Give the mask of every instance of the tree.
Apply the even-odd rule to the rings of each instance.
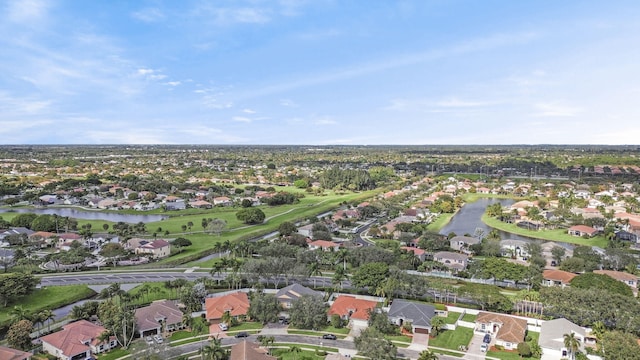
[[[236,213],[236,218],[246,224],[262,224],[266,216],[263,211],[257,208],[247,208],[241,210]]]
[[[112,298],[101,302],[98,307],[98,317],[103,321],[103,326],[107,329],[114,335],[121,346],[126,349],[131,343],[136,333],[135,328],[135,319],[133,310],[128,304],[125,298],[121,296],[118,302]]]
[[[10,302],[13,302],[21,297],[28,295],[34,291],[36,286],[40,283],[40,279],[34,277],[33,275],[21,273],[14,273],[6,275],[0,277],[0,301],[5,308]]]
[[[278,315],[281,309],[279,301],[274,294],[266,294],[261,291],[253,293],[248,313],[248,315],[253,319],[264,324],[271,322],[276,322],[278,318]]]
[[[570,283],[572,287],[582,289],[596,289],[605,290],[612,293],[633,297],[633,293],[630,287],[624,283],[603,274],[589,273],[584,273],[573,278]]]
[[[207,227],[207,231],[216,235],[219,236],[226,227],[228,223],[224,220],[215,218],[210,221],[208,221]]]
[[[381,360],[392,360],[396,359],[397,353],[397,348],[392,342],[384,337],[384,335],[377,330],[372,328],[367,328],[360,333],[360,335],[354,338],[355,347],[360,355],[368,357],[372,359]]]
[[[517,347],[518,352],[521,357],[530,357],[532,354],[531,348],[528,343],[524,342],[522,342],[518,344]]]
[[[572,333],[564,334],[563,336],[564,344],[568,351],[571,359],[575,359],[576,353],[578,352],[580,344],[579,339],[575,337],[575,333],[571,332]]]
[[[384,282],[388,276],[389,272],[389,266],[384,263],[375,262],[365,264],[359,267],[352,278],[352,283],[355,287],[364,288],[369,288],[369,293],[373,293],[378,286],[380,284]]]
[[[640,360],[640,347],[637,342],[635,337],[631,334],[618,331],[612,331],[604,333],[602,340],[601,347],[605,355],[605,359],[615,359],[636,360]]]
[[[278,230],[281,236],[289,236],[297,232],[297,228],[293,223],[286,221],[284,222],[283,222],[279,225]]]
[[[56,317],[52,310],[46,309],[44,310],[42,310],[39,314],[41,320],[47,323],[48,327],[47,328],[48,332],[50,331],[50,327],[51,321],[53,321]]]
[[[423,350],[420,354],[418,359],[416,360],[438,360],[438,358],[437,354],[434,353],[429,351],[430,350]]]
[[[551,250],[552,257],[556,262],[559,266],[561,264],[566,252],[565,248],[558,246],[554,246]]]
[[[378,331],[383,334],[389,335],[397,333],[397,327],[390,321],[388,316],[386,312],[379,312],[369,308],[368,313],[369,317],[368,322],[369,327],[374,329]]]
[[[33,331],[33,325],[31,321],[27,320],[21,320],[12,324],[9,328],[7,335],[7,341],[10,346],[14,348],[26,351],[32,348],[30,333]]]
[[[188,239],[180,237],[173,240],[172,244],[175,246],[182,248],[183,247],[187,247],[192,245],[192,242]]]
[[[431,320],[431,332],[433,336],[437,336],[444,328],[446,324],[446,319],[440,316],[434,316]]]

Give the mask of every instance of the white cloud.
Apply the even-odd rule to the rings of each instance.
[[[221,102],[216,96],[212,95],[205,95],[203,98],[203,103],[206,107],[214,109],[226,109],[231,108],[233,107],[233,103],[228,101],[223,101]]]
[[[223,26],[236,24],[238,23],[261,24],[269,22],[271,18],[269,9],[256,7],[239,7],[235,8],[227,7],[228,8],[218,7],[209,2],[201,4],[193,10],[192,15],[211,21],[214,25]]]
[[[280,105],[287,107],[298,107],[298,104],[293,101],[294,100],[288,99],[281,99],[280,101]]]
[[[173,87],[181,85],[181,81],[168,81],[170,82],[166,82],[163,84],[168,85]]]
[[[582,112],[581,108],[555,103],[539,103],[534,106],[538,110],[532,115],[539,117],[572,117],[576,116]]]
[[[232,119],[237,122],[242,122],[249,123],[253,120],[247,117],[236,116],[232,118]]]
[[[251,109],[245,108],[247,109],[243,109],[242,112],[248,114],[254,114],[257,112]]]
[[[44,100],[31,98],[17,97],[12,96],[5,92],[0,92],[0,111],[5,115],[9,114],[20,115],[26,115],[41,114],[49,110],[52,100]]]
[[[150,23],[153,22],[157,22],[165,19],[165,15],[160,9],[156,8],[145,8],[138,11],[132,13],[131,16],[136,19],[141,21]]]
[[[330,118],[321,118],[316,120],[315,119],[314,124],[317,125],[321,126],[330,125],[334,125],[338,123],[334,120]]]

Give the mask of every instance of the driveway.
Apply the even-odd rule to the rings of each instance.
[[[429,335],[427,334],[414,333],[412,338],[412,342],[410,346],[407,348],[409,349],[421,352],[422,351],[428,349]]]
[[[481,351],[481,346],[483,343],[484,334],[480,333],[475,333],[475,331],[473,336],[470,343],[469,343],[467,352],[463,359],[468,359],[472,360],[485,359],[486,353]]]

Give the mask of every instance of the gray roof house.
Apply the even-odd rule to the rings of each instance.
[[[291,308],[292,304],[298,299],[304,295],[316,296],[321,298],[324,296],[322,292],[319,292],[306,287],[297,283],[293,284],[281,289],[276,293],[276,297],[282,306],[286,309]]]
[[[583,328],[575,324],[564,318],[561,318],[547,321],[542,324],[538,343],[542,350],[543,354],[540,360],[552,360],[565,358],[569,355],[566,347],[564,344],[564,335],[567,334],[574,333],[574,336],[580,341],[580,350],[583,351],[585,342],[586,332]]]
[[[456,236],[450,239],[450,247],[454,250],[470,254],[474,252],[470,250],[470,246],[481,243],[480,239],[475,238],[467,236]]]
[[[447,267],[451,269],[458,270],[462,270],[466,268],[468,259],[466,255],[458,253],[446,251],[442,251],[434,254],[433,257],[434,261],[439,262],[443,264]]]
[[[430,305],[412,302],[400,299],[394,299],[388,313],[389,320],[398,325],[401,325],[405,322],[411,322],[413,333],[429,334],[431,330],[431,320],[435,315],[435,308]]]

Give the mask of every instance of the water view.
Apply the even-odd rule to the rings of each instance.
[[[156,222],[168,218],[166,215],[132,214],[122,214],[99,211],[95,211],[81,210],[70,208],[0,208],[0,213],[14,212],[19,213],[34,213],[40,215],[47,214],[86,220],[101,220],[114,222],[137,223],[141,222],[145,223]]]

